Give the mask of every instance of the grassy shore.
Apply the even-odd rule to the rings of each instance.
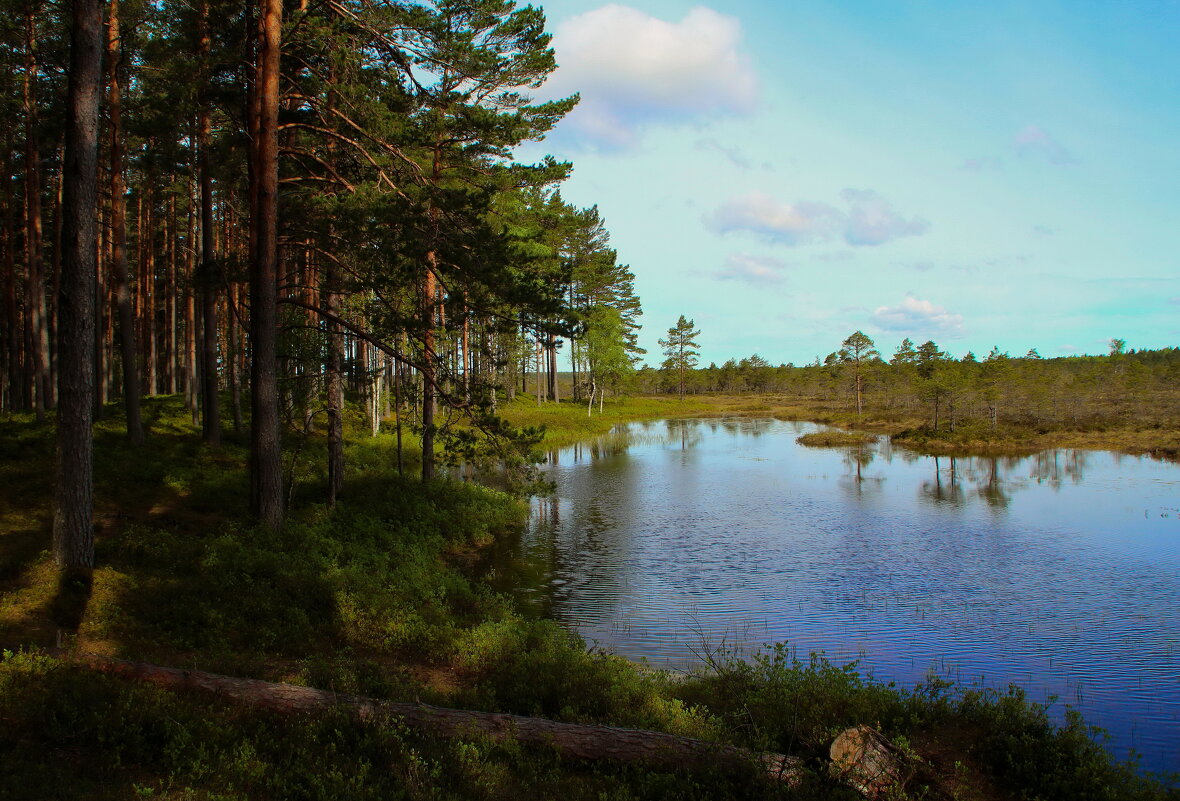
[[[1177,793],[1110,760],[1079,719],[1055,728],[1044,710],[1019,694],[960,690],[936,682],[913,689],[883,685],[820,659],[794,661],[782,649],[749,662],[718,653],[711,668],[685,678],[646,670],[585,646],[550,620],[530,618],[484,581],[482,557],[495,542],[510,547],[527,509],[518,497],[447,479],[424,484],[398,474],[391,435],[368,438],[354,417],[346,492],[334,510],[324,504],[323,443],[319,437],[287,443],[294,504],[286,530],[274,535],[246,523],[246,445],[230,433],[219,450],[203,447],[178,398],[158,398],[146,403],[149,442],[138,449],[126,443],[114,408],[96,431],[98,566],[89,581],[62,580],[49,557],[53,429],[24,416],[0,422],[0,752],[0,798],[406,798],[419,799],[854,798],[827,773],[823,757],[832,737],[846,726],[870,722],[924,761],[907,797],[940,799],[1077,798],[1177,799]],[[80,651],[299,684],[387,699],[651,729],[797,755],[806,760],[807,778],[797,789],[768,782],[757,774],[721,775],[700,764],[674,772],[572,762],[548,752],[481,740],[437,740],[408,729],[397,719],[360,721],[340,713],[291,717],[242,709],[200,694],[169,692],[86,671],[37,651],[59,643]],[[604,430],[621,420],[699,414],[769,413],[737,402],[723,410],[691,401],[638,400],[581,423],[586,409],[568,404],[509,409],[518,424],[547,424],[554,445]]]
[[[847,430],[890,435],[894,445],[924,453],[976,455],[1019,454],[1054,448],[1075,448],[1111,450],[1137,454],[1144,453],[1167,459],[1180,459],[1180,420],[1171,426],[1150,422],[1108,420],[1085,425],[1051,427],[1007,424],[993,428],[979,420],[958,424],[952,429],[944,420],[936,432],[926,420],[895,411],[872,408],[860,415],[832,402],[769,394],[721,395],[689,395],[682,401],[672,395],[608,400],[601,415],[597,409],[587,418],[585,406],[568,402],[537,405],[535,400],[519,399],[501,412],[516,425],[546,426],[546,445],[560,447],[610,430],[615,424],[632,420],[684,417],[758,416],[789,420],[805,420]],[[808,444],[820,444],[818,437]]]

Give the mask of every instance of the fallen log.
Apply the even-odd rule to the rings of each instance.
[[[443,738],[480,736],[552,748],[564,757],[590,761],[604,760],[622,763],[639,763],[668,768],[684,768],[707,763],[729,770],[747,770],[756,763],[773,780],[796,784],[802,777],[802,761],[795,757],[769,753],[759,754],[737,747],[652,731],[597,725],[572,724],[519,715],[450,709],[418,703],[390,702],[296,685],[233,677],[202,671],[181,669],[83,654],[59,654],[66,660],[92,669],[173,689],[199,690],[254,707],[285,713],[308,713],[337,708],[349,709],[363,721],[395,715],[412,728]]]

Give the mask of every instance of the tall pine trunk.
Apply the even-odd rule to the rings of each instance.
[[[328,429],[328,505],[334,505],[343,486],[345,463],[343,440],[343,403],[344,399],[343,384],[344,336],[341,325],[331,319],[328,324],[328,344],[326,384]],[[333,259],[328,258],[324,289],[324,306],[332,317],[340,315],[340,296],[338,268]]]
[[[107,66],[109,91],[110,173],[112,260],[110,267],[115,283],[123,379],[123,389],[127,434],[132,443],[142,443],[145,438],[141,419],[135,331],[128,274],[123,141],[121,119],[121,89],[119,71],[122,56],[118,0],[110,0],[107,42]]]
[[[15,252],[17,236],[12,181],[12,144],[6,141],[4,171],[0,178],[3,182],[4,206],[5,210],[4,225],[4,334],[5,363],[4,408],[10,410],[22,409],[24,405],[20,393],[20,348],[21,330],[17,305]]]
[[[282,0],[260,0],[257,66],[254,86],[252,154],[254,164],[255,206],[251,223],[255,237],[256,249],[251,267],[251,375],[252,404],[251,453],[253,510],[263,524],[273,530],[280,529],[283,521],[283,502],[277,371],[278,180],[278,120],[282,11]]]
[[[209,164],[209,153],[211,134],[211,111],[207,99],[201,96],[200,103],[197,140],[201,211],[201,241],[202,267],[201,271],[203,344],[202,357],[203,440],[212,447],[220,446],[220,414],[217,349],[218,324],[217,319],[217,273],[214,234],[212,179]],[[201,5],[201,26],[198,50],[203,72],[210,48],[208,25],[208,1]]]
[[[185,252],[184,308],[183,313],[184,341],[185,393],[186,406],[190,411],[193,425],[200,424],[197,396],[198,381],[197,376],[196,310],[195,299],[196,288],[195,279],[195,255],[192,247],[187,247]],[[194,198],[195,192],[189,187],[186,220],[186,234],[189,242],[195,241],[196,221]]]
[[[26,13],[25,28],[25,72],[23,85],[25,120],[25,242],[27,271],[26,299],[28,328],[26,335],[28,362],[32,389],[31,400],[38,420],[43,419],[48,397],[45,338],[47,333],[46,324],[45,284],[43,268],[41,186],[36,87],[37,74],[35,12],[34,4],[30,4]]]
[[[64,163],[63,234],[64,248],[58,307],[60,316],[59,371],[58,457],[53,540],[54,559],[63,567],[88,569],[94,567],[93,512],[93,454],[92,423],[95,374],[93,355],[95,340],[93,287],[96,273],[98,112],[102,81],[102,0],[74,0],[68,86],[68,107]]]

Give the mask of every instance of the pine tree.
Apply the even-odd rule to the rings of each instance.
[[[694,330],[694,322],[681,315],[676,325],[668,330],[668,338],[659,340],[660,346],[664,349],[665,359],[662,365],[664,370],[677,372],[678,379],[678,393],[680,400],[684,400],[686,384],[686,373],[697,365],[699,356],[699,346],[694,339],[700,334],[700,330]]]
[[[858,419],[862,416],[862,381],[866,362],[880,356],[872,339],[859,330],[846,338],[842,343],[839,355],[841,361],[852,366],[854,373],[855,396]]]
[[[53,550],[57,562],[64,567],[88,569],[94,567],[93,512],[93,444],[94,350],[95,344],[94,299],[97,230],[98,128],[99,101],[102,89],[102,0],[74,0],[64,165],[63,230],[64,251],[58,303],[61,317],[58,358],[60,408],[58,413],[56,506],[53,533]]]

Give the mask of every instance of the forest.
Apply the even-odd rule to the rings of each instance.
[[[625,385],[632,393],[689,395],[705,403],[728,396],[756,396],[784,414],[888,432],[900,444],[929,449],[979,446],[1017,450],[1077,442],[1084,446],[1145,451],[1173,459],[1180,455],[1174,421],[1180,418],[1180,348],[1128,350],[1124,339],[1112,338],[1107,354],[1042,358],[1035,348],[1017,357],[993,347],[982,359],[969,351],[959,358],[929,340],[919,345],[905,337],[892,353],[882,354],[873,339],[859,330],[849,335],[834,352],[807,365],[773,365],[758,355],[699,366],[700,331],[693,329],[693,321],[682,317],[661,342],[666,358],[660,369],[643,367],[626,376]]]
[[[634,351],[639,306],[628,267],[618,264],[598,211],[565,204],[558,187],[572,166],[550,159],[527,165],[511,160],[516,145],[543,137],[578,98],[535,104],[525,92],[540,85],[555,65],[541,11],[504,2],[411,4],[264,5],[112,3],[107,6],[93,66],[91,102],[103,95],[101,125],[87,129],[96,194],[85,208],[69,204],[73,96],[81,75],[63,9],[31,2],[8,9],[3,37],[6,112],[19,123],[5,143],[2,409],[43,413],[68,402],[102,412],[105,400],[121,399],[131,441],[144,438],[140,396],[181,393],[210,446],[218,443],[224,416],[240,434],[248,396],[255,512],[275,528],[282,522],[280,441],[283,428],[323,426],[328,439],[330,496],[335,498],[344,474],[341,421],[345,388],[370,397],[405,396],[423,443],[422,476],[434,474],[435,439],[446,441],[459,421],[487,424],[501,388],[509,400],[528,366],[546,375],[553,399],[559,337],[592,392],[603,371]],[[84,347],[87,398],[69,398],[56,387],[71,380],[63,353]],[[91,257],[80,273],[70,264],[73,214],[84,216]]]
[[[566,203],[560,188],[574,166],[551,158],[519,163],[516,148],[542,139],[579,100],[531,98],[556,66],[542,9],[505,0],[259,0],[258,4],[124,0],[5,0],[0,35],[3,182],[0,205],[0,798],[749,798],[870,798],[873,794],[830,767],[833,736],[864,723],[882,730],[908,775],[893,792],[914,798],[1176,798],[1174,788],[1109,755],[1078,716],[1058,722],[1021,692],[953,688],[938,679],[908,690],[778,648],[748,660],[717,647],[699,672],[675,675],[631,664],[520,608],[496,585],[492,557],[518,539],[528,511],[520,482],[500,490],[457,479],[459,465],[529,466],[541,457],[534,447],[605,430],[619,418],[674,416],[704,396],[755,393],[805,416],[941,432],[1012,426],[1097,426],[1130,413],[1139,421],[1175,420],[1177,351],[1125,351],[1098,357],[952,359],[932,344],[904,344],[889,362],[855,334],[823,363],[774,367],[758,356],[700,368],[691,319],[670,329],[662,368],[638,367],[640,300],[597,208]],[[638,756],[571,750],[554,734],[561,723],[600,741],[639,735]],[[258,704],[222,691],[235,681],[311,705]],[[432,715],[482,722],[483,728],[419,723]]]

